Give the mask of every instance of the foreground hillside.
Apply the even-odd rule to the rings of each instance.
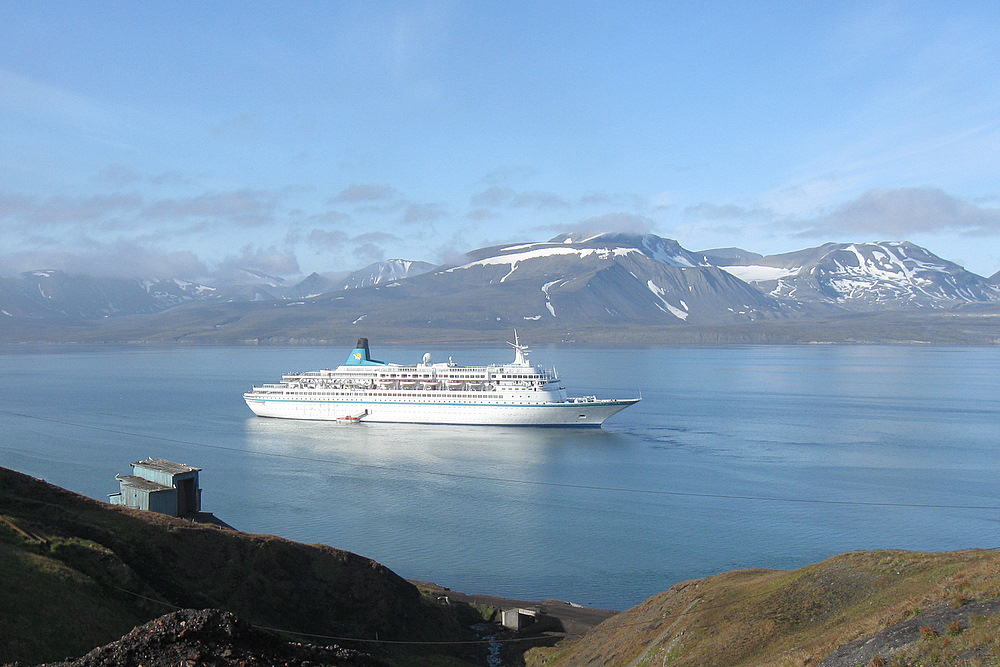
[[[376,561],[321,545],[305,545],[270,536],[251,535],[156,514],[110,506],[0,467],[0,664],[17,660],[26,665],[78,656],[119,638],[136,626],[179,608],[224,609],[255,625],[330,637],[416,641],[475,639],[467,628],[474,619],[469,608],[439,605]],[[432,655],[443,664],[469,664],[462,655],[446,648],[429,655],[414,648],[356,643],[352,648],[381,651],[378,658],[392,664],[423,664]]]
[[[441,667],[487,664],[484,645],[446,643],[477,639],[467,627],[481,618],[458,594],[444,605],[372,560],[322,545],[305,545],[108,505],[0,467],[0,664],[16,661],[26,665],[78,657],[66,666],[213,664],[218,665],[437,665]],[[745,570],[682,583],[632,609],[610,617],[575,640],[529,651],[525,657],[529,667],[560,667],[582,665],[747,665],[853,667],[860,665],[1000,665],[1000,551],[976,550],[936,554],[890,551],[849,553],[793,571]],[[504,664],[520,664],[519,651],[511,644]],[[285,630],[284,640],[259,628]],[[302,636],[308,641],[337,646],[301,646]]]
[[[1000,665],[1000,553],[990,549],[938,554],[889,551],[847,553],[794,571],[752,570],[736,571],[680,584],[595,627],[580,640],[528,652],[529,667],[593,665],[750,666],[795,666],[854,667],[858,665]]]

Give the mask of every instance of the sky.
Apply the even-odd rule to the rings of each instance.
[[[1000,16],[993,2],[601,2],[575,1],[251,2],[0,0],[0,276],[44,268],[91,274],[224,281],[249,268],[291,281],[308,274],[354,270],[389,257],[446,263],[477,247],[546,240],[565,232],[625,231],[674,238],[691,251],[734,246],[764,254],[788,252],[831,242],[910,241],[985,277],[1000,270]]]

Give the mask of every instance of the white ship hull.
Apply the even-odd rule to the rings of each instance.
[[[367,339],[361,338],[345,364],[335,369],[286,374],[280,383],[255,386],[243,396],[249,408],[260,417],[323,421],[479,425],[563,426],[600,426],[605,420],[640,399],[599,399],[593,396],[569,398],[555,371],[533,366],[526,359],[527,348],[517,342],[515,333],[515,358],[512,363],[481,366],[460,366],[452,362],[432,364],[428,353],[420,364],[403,365],[371,360]]]
[[[608,418],[638,401],[638,399],[615,399],[580,402],[546,403],[538,404],[522,403],[448,404],[430,397],[416,402],[382,402],[357,398],[329,399],[291,399],[257,398],[248,393],[244,396],[248,406],[257,416],[304,420],[333,421],[356,418],[363,422],[480,425],[562,426],[599,426]]]

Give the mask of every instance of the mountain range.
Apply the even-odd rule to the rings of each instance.
[[[0,336],[7,341],[54,340],[245,342],[322,342],[348,340],[359,332],[386,340],[493,340],[497,330],[522,329],[534,332],[537,340],[576,340],[580,342],[837,342],[841,340],[997,343],[1000,337],[993,324],[1000,313],[1000,272],[986,279],[909,242],[833,243],[789,253],[766,256],[734,247],[694,252],[658,235],[613,234],[564,234],[547,241],[493,246],[470,251],[461,261],[443,265],[403,260],[379,262],[352,273],[311,275],[295,285],[256,273],[243,282],[209,286],[176,279],[131,279],[68,275],[58,271],[34,271],[0,279]]]

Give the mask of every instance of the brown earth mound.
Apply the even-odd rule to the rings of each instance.
[[[366,654],[334,646],[324,647],[286,642],[275,635],[257,628],[231,613],[214,609],[200,610],[182,610],[166,615],[135,628],[121,639],[94,650],[79,659],[51,664],[45,667],[172,667],[195,665],[210,667],[264,665],[282,665],[290,667],[320,667],[324,666],[379,667],[386,664]]]

